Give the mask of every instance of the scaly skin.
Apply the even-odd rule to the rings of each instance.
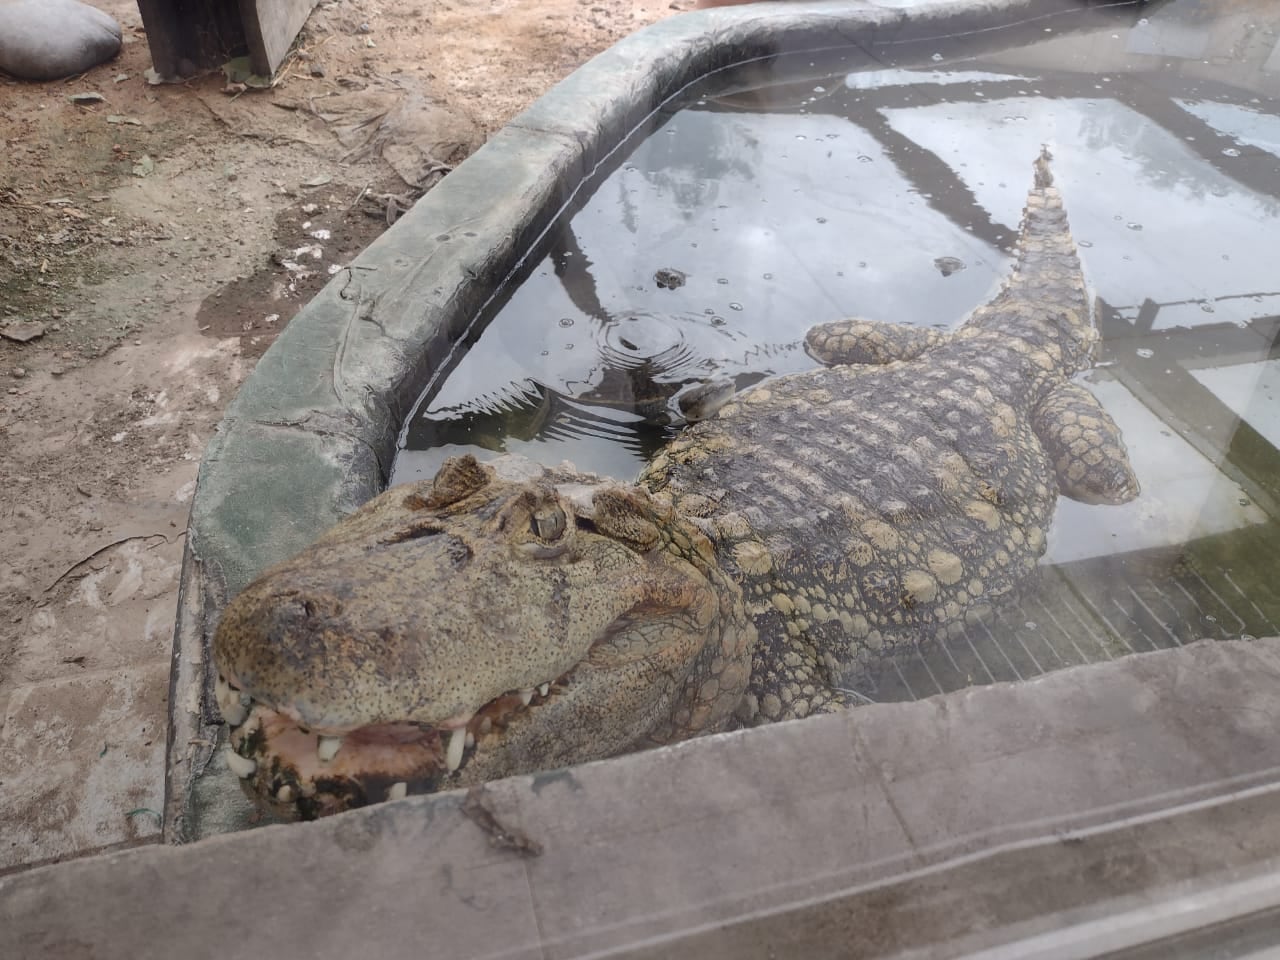
[[[1095,341],[1084,280],[1045,152],[1037,161],[1014,272],[998,296],[953,333],[851,320],[814,327],[805,344],[823,368],[765,381],[671,441],[632,487],[561,469],[499,465],[507,474],[464,457],[449,461],[433,481],[393,489],[362,508],[297,557],[268,571],[228,606],[215,638],[221,704],[233,729],[228,762],[258,793],[310,816],[377,800],[573,763],[742,724],[802,717],[844,706],[846,681],[903,649],[948,637],[1024,584],[1037,566],[1059,492],[1090,502],[1124,502],[1138,493],[1118,430],[1090,393],[1067,379],[1088,367]]]

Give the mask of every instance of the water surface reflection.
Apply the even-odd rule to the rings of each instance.
[[[1124,507],[1093,507],[1061,499],[1043,565],[1045,588],[948,649],[902,665],[860,691],[870,699],[925,695],[967,683],[1030,677],[1044,670],[1197,639],[1279,632],[1280,596],[1268,572],[1280,566],[1280,416],[1273,398],[1279,386],[1280,278],[1273,239],[1280,234],[1280,107],[1266,92],[1269,75],[1255,64],[1259,87],[1242,87],[1240,63],[1175,71],[1153,55],[1151,23],[1143,23],[1137,53],[1124,30],[1060,40],[1038,70],[1025,52],[966,61],[792,76],[747,89],[728,78],[654,118],[652,129],[553,232],[542,259],[494,316],[445,382],[430,391],[409,422],[394,481],[429,476],[445,456],[463,449],[507,450],[627,479],[682,426],[677,397],[696,384],[727,378],[738,387],[814,365],[799,345],[811,324],[852,315],[951,329],[991,296],[1008,270],[1031,158],[1047,142],[1097,304],[1103,355],[1085,382],[1122,427],[1144,494]]]

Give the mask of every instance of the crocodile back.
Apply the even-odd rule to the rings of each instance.
[[[1042,552],[1057,493],[1051,468],[1026,415],[993,387],[997,380],[982,365],[965,370],[927,358],[879,367],[839,366],[779,378],[744,394],[715,418],[690,428],[647,467],[639,483],[686,515],[705,519],[722,564],[740,584],[761,636],[762,662],[783,662],[789,649],[806,660],[818,659],[835,678],[881,662],[892,649],[958,632],[964,615],[1009,592],[1031,572]]]
[[[1012,374],[1023,372],[1040,387],[1063,376],[1071,376],[1089,367],[1099,338],[1092,321],[1089,293],[1062,199],[1048,166],[1049,151],[1043,150],[1036,163],[1036,176],[1023,213],[1014,269],[995,298],[976,310],[957,333],[957,363],[969,362],[996,348],[1011,356],[1000,364]],[[1030,360],[1030,366],[1012,356],[1016,354]],[[971,339],[977,341],[966,350],[963,342]]]

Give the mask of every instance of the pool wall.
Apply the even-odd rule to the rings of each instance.
[[[233,400],[206,451],[193,504],[183,572],[171,678],[171,720],[166,787],[165,837],[172,842],[246,827],[253,813],[215,750],[220,733],[207,667],[213,631],[224,603],[264,568],[295,553],[385,486],[402,423],[434,371],[445,368],[476,318],[596,168],[660,105],[706,74],[746,60],[839,47],[865,52],[868,67],[892,58],[889,52],[945,38],[949,57],[987,51],[1073,29],[1073,19],[1086,4],[1064,0],[870,0],[866,2],[763,3],[680,14],[638,32],[591,60],[503,128],[340,273],[288,324]],[[1134,6],[1119,3],[1116,15],[1132,18]]]
[[[541,848],[535,857],[502,845],[469,816],[466,791],[412,797],[320,820],[224,835],[180,847],[152,845],[0,877],[0,957],[92,957],[102,960],[166,957],[395,958],[545,960],[909,958],[1261,957],[1280,935],[1280,738],[1274,736],[1280,639],[1207,642],[1059,671],[1029,683],[976,687],[920,702],[891,704],[706,738],[548,774],[511,778],[486,786],[482,800],[496,822]]]

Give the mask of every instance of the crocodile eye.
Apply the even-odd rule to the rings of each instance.
[[[540,539],[544,541],[554,541],[563,536],[566,528],[566,516],[558,504],[549,504],[536,509],[533,513],[531,519],[531,530]]]

